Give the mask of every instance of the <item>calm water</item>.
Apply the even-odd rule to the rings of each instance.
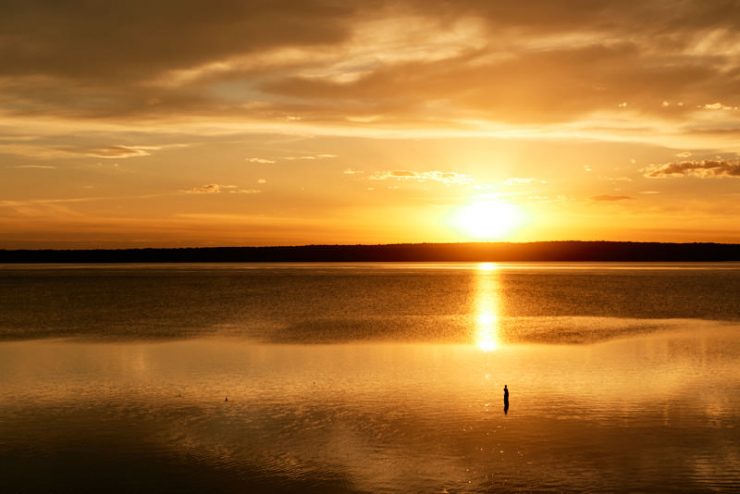
[[[231,265],[0,266],[0,484],[3,492],[377,492],[740,492],[740,264],[516,264]],[[502,385],[511,390],[509,413],[503,413]]]

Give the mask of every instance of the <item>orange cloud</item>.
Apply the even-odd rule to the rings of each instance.
[[[737,109],[737,47],[740,24],[731,5],[695,0],[669,5],[657,0],[636,3],[604,0],[589,8],[580,0],[565,0],[556,4],[541,0],[516,5],[500,0],[462,0],[453,7],[443,0],[380,2],[306,0],[273,3],[231,2],[205,12],[200,2],[158,2],[156,8],[141,0],[100,7],[73,0],[60,10],[47,3],[11,2],[0,17],[0,29],[7,35],[0,39],[0,104],[9,114],[123,121],[151,118],[226,119],[351,127],[408,126],[457,128],[473,121],[518,125],[576,121],[597,115],[607,124],[645,117],[700,123],[704,109]],[[197,74],[168,85],[155,82],[176,72]],[[423,29],[410,29],[404,19],[416,19]],[[714,130],[726,129],[732,122],[714,123]],[[385,34],[371,39],[367,32]]]
[[[189,189],[184,191],[185,193],[194,194],[218,194],[222,193],[237,194],[256,194],[262,192],[257,189],[242,189],[235,185],[223,185],[215,183],[211,183]]]
[[[473,181],[469,175],[461,174],[456,172],[444,171],[429,171],[419,172],[407,170],[394,170],[390,171],[384,171],[372,174],[368,178],[371,180],[396,180],[405,181],[428,182],[437,182],[445,184],[460,184],[469,183]]]
[[[702,178],[740,178],[740,160],[704,160],[700,161],[686,161],[652,165],[643,170],[645,176],[649,178],[662,178],[671,177],[692,176]]]

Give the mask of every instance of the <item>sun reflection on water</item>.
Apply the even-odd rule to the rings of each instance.
[[[475,311],[475,332],[474,341],[480,350],[487,352],[495,351],[500,347],[499,334],[498,300],[497,281],[498,275],[496,263],[479,263],[476,272]]]

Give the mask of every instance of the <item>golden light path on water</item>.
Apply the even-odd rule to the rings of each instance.
[[[475,329],[474,341],[478,348],[485,352],[496,351],[500,347],[499,330],[499,315],[498,266],[494,263],[479,263],[476,272],[475,319]]]

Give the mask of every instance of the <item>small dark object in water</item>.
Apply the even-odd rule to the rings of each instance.
[[[504,410],[505,414],[508,414],[509,404],[509,393],[507,385],[505,385],[504,388]]]

